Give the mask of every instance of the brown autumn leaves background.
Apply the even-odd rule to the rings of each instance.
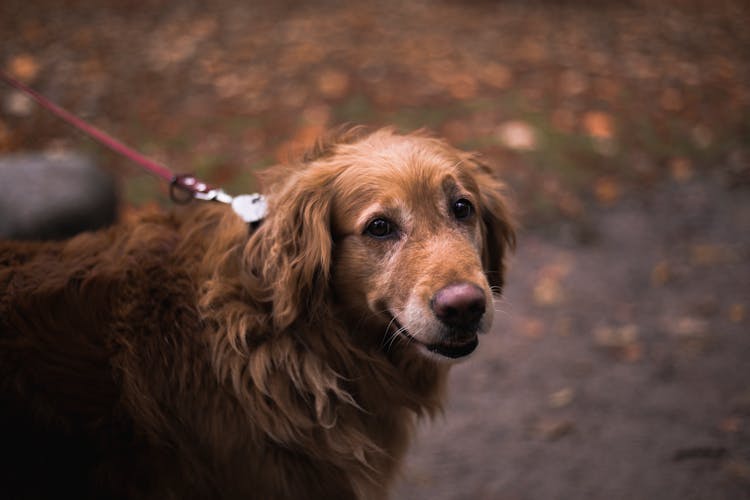
[[[604,204],[615,202],[623,193],[669,175],[683,181],[710,164],[725,164],[730,182],[747,182],[747,108],[750,100],[747,13],[741,2],[672,1],[653,6],[638,2],[608,3],[589,7],[586,2],[429,2],[391,3],[283,2],[269,6],[224,1],[204,10],[191,3],[113,1],[95,7],[84,1],[26,2],[8,0],[1,20],[3,68],[134,146],[156,156],[177,170],[194,171],[224,184],[252,169],[276,162],[332,126],[345,122],[397,125],[404,129],[426,126],[461,146],[480,149],[496,160],[522,196],[524,213],[560,212],[575,218],[589,196]],[[75,134],[14,92],[4,92],[0,142],[2,152],[31,147],[50,149],[77,146]],[[153,188],[144,181],[130,187],[127,199],[138,202],[153,199]]]
[[[248,2],[221,0],[212,3],[120,0],[102,2],[5,0],[0,7],[0,66],[12,75],[130,145],[181,172],[191,172],[236,194],[257,189],[252,172],[298,154],[326,129],[344,123],[394,125],[405,132],[424,126],[463,148],[481,151],[509,184],[523,225],[517,260],[511,270],[506,320],[501,318],[495,340],[484,341],[484,354],[457,369],[445,426],[424,433],[409,461],[399,498],[528,498],[637,498],[692,498],[750,497],[750,357],[748,317],[750,234],[750,8],[745,1],[672,0],[661,2],[512,1]],[[123,216],[142,205],[168,204],[165,187],[122,159],[91,143],[13,90],[0,87],[0,155],[29,150],[85,150],[121,179]],[[663,419],[642,419],[650,402],[622,422],[624,431],[611,439],[591,415],[602,415],[590,395],[612,393],[612,409],[634,387],[647,392],[664,384],[677,384],[657,402]],[[699,421],[657,451],[635,446],[627,431],[658,437],[670,425],[666,410],[687,412],[704,396],[709,402]],[[642,479],[650,454],[700,453],[717,449],[718,459],[697,460],[675,473],[665,461],[655,462],[652,481]],[[601,448],[618,447],[642,462],[600,469]],[[606,474],[614,489],[606,490],[596,475]],[[697,444],[685,440],[701,431],[706,437]],[[471,455],[456,454],[455,447],[470,448]],[[520,409],[513,415],[498,410],[509,406]]]

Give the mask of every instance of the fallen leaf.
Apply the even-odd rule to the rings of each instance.
[[[572,318],[568,317],[563,317],[556,322],[556,328],[555,330],[556,334],[562,337],[566,337],[570,336],[573,330],[573,322]]]
[[[533,291],[536,302],[541,305],[555,305],[561,302],[564,297],[562,282],[570,273],[573,267],[572,261],[569,256],[563,254],[553,263],[543,266],[537,273],[534,291]]]
[[[217,95],[224,99],[236,96],[244,91],[245,87],[245,82],[240,76],[235,73],[227,73],[216,78],[213,83]]]
[[[616,142],[609,137],[594,137],[592,144],[593,147],[596,152],[603,156],[612,157],[617,153]]]
[[[536,149],[537,145],[537,140],[536,131],[528,124],[522,121],[509,121],[500,125],[496,131],[496,136],[501,143],[510,149],[522,151],[528,151]]]
[[[639,342],[635,342],[624,347],[620,355],[620,359],[628,363],[635,363],[639,361],[643,358],[643,344]]]
[[[574,431],[575,427],[574,423],[571,420],[546,417],[537,420],[533,425],[531,429],[531,434],[535,437],[550,441],[555,441],[569,434]]]
[[[324,104],[316,104],[318,105],[309,106],[303,110],[302,117],[305,122],[311,125],[319,125],[326,126],[330,121],[332,115],[331,108]]]
[[[691,314],[707,318],[715,316],[720,311],[720,303],[717,298],[709,295],[707,295],[690,303]]]
[[[213,34],[216,30],[218,26],[218,23],[216,19],[211,17],[203,17],[205,18],[200,18],[192,22],[192,24],[188,26],[188,29],[193,36],[199,39],[203,39]]]
[[[33,101],[24,94],[19,91],[11,91],[6,96],[4,102],[4,107],[7,113],[13,116],[24,117],[30,115],[33,109]]]
[[[680,111],[683,107],[683,100],[682,95],[680,91],[674,88],[665,88],[662,93],[659,101],[662,108],[667,111]]]
[[[521,330],[522,334],[527,337],[532,338],[538,338],[543,336],[544,330],[544,326],[543,322],[537,319],[527,319],[522,323]]]
[[[589,111],[583,117],[583,123],[584,129],[589,136],[600,138],[610,138],[613,134],[613,125],[611,116],[606,113],[598,111]]]
[[[280,97],[282,102],[285,107],[294,109],[302,107],[308,96],[308,90],[304,86],[291,83],[292,84],[285,85],[283,89],[280,93]]]
[[[723,419],[719,422],[718,426],[719,430],[725,433],[730,434],[734,434],[738,433],[742,428],[743,419],[737,416],[731,416]]]
[[[728,460],[724,463],[723,468],[724,472],[733,478],[742,481],[746,483],[750,483],[750,462],[746,460],[738,458],[735,458]]]
[[[701,125],[697,125],[692,129],[691,134],[693,141],[696,145],[702,149],[705,149],[712,145],[713,139],[713,135],[711,131],[708,127]]]
[[[289,161],[290,158],[297,158],[310,148],[314,144],[316,140],[324,134],[326,129],[324,125],[318,124],[304,126],[297,130],[294,138],[281,144],[277,149],[276,154],[276,158],[281,162]]]
[[[594,182],[594,194],[599,202],[604,205],[611,205],[619,199],[621,195],[621,190],[618,182],[613,177],[601,177]]]
[[[453,143],[459,144],[468,140],[471,136],[471,130],[467,124],[462,120],[451,120],[444,124],[442,128],[442,133],[447,139]]]
[[[486,84],[499,89],[504,89],[509,87],[512,79],[512,72],[507,66],[493,62],[479,67],[478,75],[481,81]]]
[[[637,78],[644,80],[650,80],[655,78],[659,75],[657,71],[653,66],[653,65],[645,56],[633,54],[628,61],[629,73]]]
[[[668,331],[675,336],[686,337],[699,337],[707,335],[709,323],[705,320],[691,317],[680,317],[675,321],[670,321],[668,324]]]
[[[576,117],[572,110],[565,108],[559,108],[552,113],[551,120],[552,124],[560,131],[569,133],[574,131],[576,123]]]
[[[518,53],[521,57],[523,59],[529,62],[535,63],[540,62],[546,57],[547,53],[546,47],[541,42],[531,39],[527,39],[518,49]]]
[[[643,356],[643,346],[639,338],[638,327],[632,323],[618,327],[606,326],[600,326],[595,329],[593,333],[594,339],[594,344],[598,347],[610,353],[619,360],[631,363],[641,360]]]
[[[350,82],[347,74],[340,70],[336,69],[327,69],[318,76],[317,85],[318,89],[325,97],[337,99],[343,97],[349,87]]]
[[[614,101],[620,93],[620,86],[616,81],[610,78],[600,77],[595,80],[594,89],[595,94],[601,99],[607,101]]]
[[[22,54],[14,57],[9,61],[7,70],[10,75],[25,83],[30,83],[38,75],[39,69],[39,65],[34,57],[28,54]]]
[[[43,35],[45,31],[45,28],[43,23],[36,19],[34,19],[27,22],[20,26],[21,31],[21,35],[24,40],[29,43],[36,43]]]
[[[573,70],[566,70],[561,74],[559,83],[561,91],[566,95],[573,96],[583,93],[589,86],[588,80],[580,72]]]
[[[735,303],[730,306],[729,311],[729,320],[734,323],[741,323],[745,319],[746,315],[746,309],[744,304],[739,303]]]
[[[0,152],[4,151],[8,146],[10,142],[10,129],[6,126],[4,122],[0,121]]]
[[[548,398],[548,402],[550,407],[555,408],[561,408],[569,405],[573,401],[575,394],[572,388],[566,387],[555,392],[551,394]]]
[[[732,248],[726,245],[716,244],[699,244],[691,246],[691,263],[695,265],[713,266],[714,265],[730,263],[736,261],[736,255]]]
[[[669,162],[669,166],[672,178],[678,182],[685,182],[691,179],[693,175],[693,171],[691,162],[688,158],[682,157],[674,158]]]
[[[548,276],[546,276],[539,279],[533,290],[534,301],[539,305],[550,306],[556,305],[562,302],[563,298],[563,290],[559,280],[553,278]]]
[[[674,320],[668,320],[666,327],[667,332],[673,336],[678,341],[680,349],[690,356],[694,356],[706,353],[714,344],[716,339],[711,334],[709,329],[710,323],[706,320],[689,316],[685,316]]]
[[[750,389],[744,391],[733,397],[730,401],[730,405],[733,412],[742,415],[746,416],[750,416]]]
[[[594,330],[594,336],[596,344],[603,347],[622,347],[635,342],[638,340],[638,329],[636,325],[626,325],[619,328],[608,326],[600,326]]]
[[[471,74],[458,74],[452,76],[447,85],[449,91],[452,96],[457,99],[464,100],[475,97],[478,89],[476,80]]]
[[[166,38],[163,43],[151,44],[146,57],[156,69],[163,71],[187,60],[195,54],[198,44],[200,40],[187,33],[173,33],[154,33],[153,36],[162,36]]]
[[[672,275],[671,267],[669,261],[663,260],[656,264],[652,270],[651,275],[651,280],[652,286],[659,287],[664,285],[671,279]]]
[[[556,199],[557,205],[561,212],[567,216],[576,217],[581,215],[584,211],[584,204],[580,198],[574,194],[569,192],[562,192]]]

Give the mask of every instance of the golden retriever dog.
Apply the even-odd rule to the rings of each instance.
[[[439,411],[450,362],[469,356],[493,321],[493,297],[503,288],[503,257],[515,239],[501,184],[476,157],[420,132],[404,136],[386,129],[368,133],[352,129],[320,144],[297,163],[271,168],[263,179],[270,212],[257,229],[251,229],[225,204],[195,203],[176,214],[148,213],[100,232],[82,234],[63,242],[0,242],[0,484],[5,498],[212,498],[305,499],[386,498],[417,419]]]

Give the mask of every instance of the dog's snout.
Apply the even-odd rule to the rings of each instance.
[[[468,283],[452,284],[441,289],[435,294],[431,302],[431,306],[436,317],[450,327],[462,330],[473,330],[477,328],[479,322],[486,310],[486,301],[484,293],[478,286]]]

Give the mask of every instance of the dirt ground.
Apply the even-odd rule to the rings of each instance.
[[[295,154],[326,129],[346,122],[411,130],[425,126],[463,148],[481,151],[508,183],[523,226],[493,332],[482,339],[478,353],[454,369],[444,418],[421,426],[394,499],[750,499],[750,141],[750,6],[741,0],[689,0],[601,2],[574,0],[433,0],[362,2],[323,0],[277,2],[129,0],[90,2],[83,0],[4,0],[0,5],[0,67],[120,139],[181,172],[191,172],[234,193],[256,190],[252,172]],[[145,204],[169,205],[164,186],[82,137],[10,89],[0,87],[0,152],[74,150],[87,152],[121,179],[123,215]]]

